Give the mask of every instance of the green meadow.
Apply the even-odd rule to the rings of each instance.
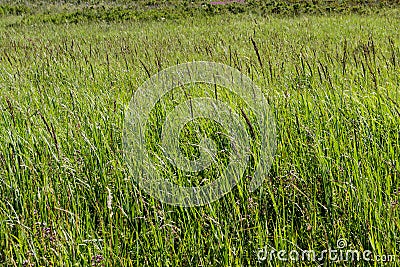
[[[140,2],[98,5],[22,2],[3,1],[0,6],[0,217],[0,266],[383,266],[398,266],[400,261],[400,9],[393,6],[367,7],[357,3],[350,7],[296,4],[261,4],[256,1],[218,6],[208,4],[195,8],[199,1],[175,6],[165,1],[144,4]],[[215,202],[200,207],[182,207],[165,204],[147,193],[136,182],[124,157],[123,134],[126,109],[136,90],[150,77],[171,66],[192,61],[208,61],[226,64],[248,76],[261,89],[274,117],[276,130],[276,152],[271,168],[260,188],[250,193],[247,180],[258,160],[250,161],[245,174],[234,189]],[[157,164],[162,165],[159,132],[167,112],[179,103],[189,98],[213,92],[214,88],[199,85],[191,97],[176,89],[173,102],[169,96],[155,106],[148,124],[147,142]],[[181,149],[187,157],[197,158],[199,135],[206,135],[214,140],[219,151],[231,149],[226,138],[214,133],[224,131],[212,118],[196,120],[186,125],[180,134]],[[182,185],[201,185],[217,178],[220,165],[227,165],[227,155],[221,152],[216,166],[197,175],[190,175],[167,168],[163,175]],[[360,260],[318,258],[320,252],[337,248],[361,252]],[[289,251],[313,250],[318,254],[314,261],[289,258]],[[285,261],[276,256],[260,259],[262,249],[286,251]],[[364,260],[361,254],[370,250],[372,261]],[[240,113],[242,102],[230,103]],[[235,99],[227,95],[222,101]]]

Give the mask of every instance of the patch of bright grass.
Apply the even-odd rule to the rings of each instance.
[[[6,266],[92,265],[123,266],[257,266],[257,251],[268,244],[278,250],[311,249],[319,251],[336,246],[337,239],[344,238],[352,249],[369,250],[378,255],[391,254],[399,257],[399,225],[400,86],[399,13],[394,9],[390,15],[376,15],[304,16],[293,18],[229,15],[173,21],[116,23],[44,24],[0,28],[0,263]],[[147,195],[133,183],[123,158],[121,141],[125,107],[136,89],[151,75],[166,67],[195,60],[214,61],[235,67],[253,79],[263,90],[275,115],[278,147],[272,168],[262,187],[250,194],[246,188],[246,178],[230,193],[218,201],[203,207],[182,208],[165,205]],[[183,145],[191,154],[189,143],[196,143],[196,132],[209,135],[210,121],[201,121],[188,125],[181,137]],[[329,264],[326,262],[281,262],[276,259],[261,263],[272,266]],[[215,179],[211,175],[203,174],[202,179]]]

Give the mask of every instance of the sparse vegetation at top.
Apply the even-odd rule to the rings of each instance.
[[[104,22],[121,21],[153,20],[166,19],[177,19],[195,16],[209,16],[227,13],[235,14],[239,13],[254,14],[265,16],[273,14],[280,15],[289,15],[294,16],[304,14],[330,14],[339,13],[343,14],[352,13],[367,14],[384,12],[388,8],[398,7],[400,3],[398,0],[393,1],[385,0],[351,0],[335,1],[317,0],[289,0],[285,1],[277,0],[249,0],[239,3],[234,2],[224,5],[213,5],[208,1],[176,1],[172,0],[156,1],[131,1],[121,0],[105,1],[101,0],[97,1],[35,1],[31,0],[23,1],[18,1],[2,0],[0,3],[0,15],[12,15],[23,16],[16,24],[30,24],[39,22],[64,23],[80,23],[88,21],[106,21]]]

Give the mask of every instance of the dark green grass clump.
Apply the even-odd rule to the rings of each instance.
[[[352,0],[338,1],[312,0],[270,0],[266,1],[260,0],[231,1],[226,4],[212,4],[212,2],[225,2],[223,1],[179,1],[175,0],[161,1],[150,1],[146,0],[134,1],[119,0],[105,1],[101,0],[91,1],[36,1],[32,0],[26,1],[14,1],[4,0],[0,4],[0,16],[17,16],[18,20],[11,23],[12,27],[23,24],[50,23],[60,24],[69,23],[84,23],[89,21],[108,22],[135,21],[160,20],[178,20],[183,18],[209,16],[228,14],[249,14],[265,16],[271,15],[296,16],[304,14],[348,14],[352,13],[363,14],[383,13],[400,5],[400,1],[378,0]]]

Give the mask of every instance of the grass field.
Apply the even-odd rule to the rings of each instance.
[[[319,266],[396,266],[400,264],[400,221],[399,217],[400,179],[400,8],[387,9],[367,14],[305,14],[296,16],[221,13],[210,16],[197,15],[178,19],[162,18],[125,20],[111,22],[86,19],[82,22],[68,23],[24,19],[36,15],[2,14],[0,21],[0,266]],[[165,204],[147,194],[133,180],[123,155],[122,135],[126,108],[135,91],[152,75],[170,66],[191,61],[209,61],[223,63],[239,70],[251,78],[262,90],[274,115],[277,138],[277,148],[271,169],[262,186],[252,193],[247,190],[246,177],[229,193],[219,200],[201,207],[178,207]],[[338,247],[338,240],[346,240],[345,249],[368,251],[387,262],[330,260],[326,257],[313,261],[282,261],[276,255],[271,259],[259,260],[260,250],[265,248],[288,251],[314,250],[318,252]],[[219,127],[208,120],[199,120],[183,131],[181,141],[196,142],[196,126],[206,132]],[[148,132],[157,133],[160,124],[156,120],[165,118],[165,110],[158,105]],[[153,133],[148,146],[156,151],[158,136]],[[214,180],[215,171],[201,173],[201,179]],[[196,184],[181,175],[176,182]],[[185,144],[184,149],[188,155],[197,152]]]

